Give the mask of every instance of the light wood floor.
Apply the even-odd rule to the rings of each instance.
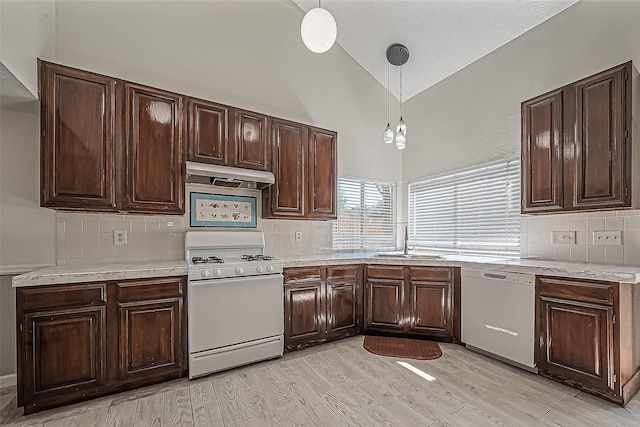
[[[24,417],[16,406],[15,388],[0,389],[0,425],[78,426],[258,426],[495,426],[640,426],[640,394],[624,409],[562,385],[471,352],[458,345],[442,344],[443,357],[432,361],[404,360],[435,378],[430,382],[398,364],[396,359],[372,355],[362,348],[362,336],[285,355],[283,358],[237,369],[192,381],[182,379],[44,412]]]

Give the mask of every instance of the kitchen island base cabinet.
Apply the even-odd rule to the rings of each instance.
[[[183,376],[187,373],[184,355],[186,350],[184,301],[186,289],[186,280],[179,277],[114,282],[86,283],[16,288],[17,298],[18,404],[27,414]]]
[[[362,323],[362,268],[358,266],[336,266],[327,268],[321,267],[302,267],[285,269],[285,352],[317,344],[359,334]]]
[[[638,313],[639,291],[629,284],[539,276],[536,280],[537,328],[539,336],[537,355],[537,364],[541,375],[557,380],[590,393],[623,405],[627,403],[640,386],[640,356],[637,342],[639,322],[631,313]]]

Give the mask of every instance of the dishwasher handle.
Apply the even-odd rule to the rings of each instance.
[[[484,272],[482,274],[483,279],[484,278],[496,280],[506,280],[508,276],[504,274],[500,274]]]

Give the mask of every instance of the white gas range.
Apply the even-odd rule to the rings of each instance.
[[[194,378],[249,363],[281,356],[283,352],[284,336],[283,283],[282,262],[264,255],[264,233],[249,231],[190,231],[185,234],[185,252],[188,265],[188,320],[189,378]]]

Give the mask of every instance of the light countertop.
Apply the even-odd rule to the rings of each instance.
[[[118,280],[158,277],[182,276],[187,274],[187,263],[183,261],[158,261],[156,262],[79,265],[69,265],[50,267],[13,277],[12,282],[13,287],[20,287],[40,285],[45,285],[99,281]]]
[[[433,259],[418,258],[412,259],[376,256],[371,253],[340,253],[313,256],[291,257],[283,260],[285,267],[318,266],[348,264],[414,265],[456,267],[525,273],[530,274],[592,279],[636,284],[640,284],[640,267],[632,267],[549,261],[532,259],[489,257],[464,255],[441,255],[441,258]],[[130,279],[158,277],[178,276],[187,275],[187,265],[185,261],[156,261],[158,262],[82,265],[73,265],[50,267],[13,277],[12,281],[13,287]]]

